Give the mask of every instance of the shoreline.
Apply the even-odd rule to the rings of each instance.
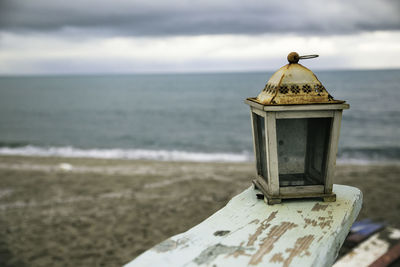
[[[60,147],[41,147],[32,145],[18,146],[22,144],[15,143],[8,147],[0,143],[0,157],[4,156],[8,157],[36,157],[59,158],[97,159],[134,160],[175,162],[225,162],[229,163],[234,162],[254,162],[254,152],[244,150],[240,152],[206,152],[185,150],[147,149],[136,149],[130,148],[126,149],[116,148],[100,148],[84,149],[70,146]],[[398,164],[400,161],[400,150],[394,147],[392,148],[364,148],[344,149],[344,151],[338,153],[337,164],[343,164],[365,165],[372,164],[377,165]]]
[[[253,162],[189,162],[115,159],[32,157],[14,156],[0,156],[0,256],[0,266],[18,265],[23,266],[64,265],[68,266],[89,265],[121,266],[149,248],[171,236],[185,231],[207,218],[225,205],[230,199],[250,186],[254,171]],[[400,228],[400,186],[398,182],[400,171],[400,164],[345,165],[337,165],[334,183],[359,187],[364,195],[363,207],[357,220],[367,218]]]
[[[251,158],[247,160],[186,160],[174,159],[140,158],[108,157],[82,156],[84,157],[74,156],[32,155],[8,154],[0,154],[0,162],[4,159],[8,161],[7,159],[14,159],[16,160],[21,159],[36,161],[35,159],[40,159],[47,160],[47,159],[51,162],[63,161],[84,162],[104,161],[111,162],[109,161],[122,162],[152,162],[175,163],[181,163],[185,164],[188,163],[211,164],[254,164],[254,159]],[[400,166],[400,160],[386,160],[350,159],[344,159],[338,158],[336,164],[338,166]],[[228,155],[237,155],[239,154],[225,153]],[[202,154],[207,154],[205,153],[199,153]]]

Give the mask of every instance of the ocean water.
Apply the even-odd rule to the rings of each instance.
[[[258,94],[273,73],[215,73],[209,74],[120,75],[82,76],[0,77],[0,155],[60,156],[201,161],[247,161],[253,158],[249,107],[242,100]],[[339,161],[364,163],[373,161],[380,162],[396,162],[400,160],[400,70],[382,70],[354,71],[321,71],[315,73],[327,89],[337,99],[346,100],[350,105],[350,110],[344,110],[339,147]]]

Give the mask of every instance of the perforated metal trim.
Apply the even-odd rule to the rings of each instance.
[[[310,85],[306,84],[305,83],[302,87],[303,92],[307,94],[310,93],[311,93],[312,90]]]
[[[279,92],[283,94],[287,94],[289,91],[289,90],[288,86],[283,84],[284,85],[280,85],[279,90]]]
[[[301,86],[297,85],[289,85],[283,84],[279,86],[278,85],[278,89],[279,93],[286,94],[290,93],[295,94],[299,94],[302,92],[306,94],[309,94],[314,91],[315,93],[319,94],[325,92],[326,90],[324,86],[317,84],[313,86],[313,89],[309,84],[305,84]],[[263,90],[263,91],[267,93],[271,93],[271,94],[276,92],[276,87],[275,85],[267,84]]]

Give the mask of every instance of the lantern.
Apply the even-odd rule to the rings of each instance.
[[[281,203],[282,199],[315,197],[327,201],[336,201],[336,196],[332,191],[334,173],[341,121],[342,111],[350,106],[343,101],[336,100],[329,94],[313,72],[298,63],[299,59],[318,57],[317,55],[301,56],[294,52],[288,55],[289,64],[285,65],[272,75],[265,87],[256,98],[248,98],[245,102],[250,106],[254,149],[256,164],[256,178],[252,183],[263,193],[265,201],[269,204]]]

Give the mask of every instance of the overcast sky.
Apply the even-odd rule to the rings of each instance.
[[[400,68],[400,0],[349,0],[313,1],[308,0],[288,1],[220,0],[208,1],[173,1],[77,0],[62,1],[52,0],[0,0],[0,74],[126,73],[157,72],[230,71],[274,70],[286,63],[286,55],[293,50],[303,54],[319,54],[320,58],[303,62],[308,67],[316,69]]]

